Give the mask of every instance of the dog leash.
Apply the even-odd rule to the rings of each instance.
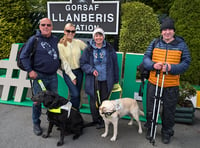
[[[96,101],[96,108],[100,108],[98,107],[101,105],[100,92],[99,91],[98,80],[96,76],[94,82],[94,86]]]
[[[41,79],[39,79],[38,82],[42,90],[42,91],[46,91],[46,88],[43,83]]]

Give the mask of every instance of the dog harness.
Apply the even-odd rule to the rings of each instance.
[[[68,116],[67,117],[69,118],[72,106],[72,104],[73,103],[69,102],[68,103],[58,108],[54,109],[49,109],[47,110],[53,113],[61,113],[61,109],[65,109],[64,110],[68,111]]]
[[[101,113],[104,114],[106,118],[110,117],[115,111],[116,113],[116,110],[111,111],[113,112],[105,112]]]

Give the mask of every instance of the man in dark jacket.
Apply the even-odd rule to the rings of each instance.
[[[113,85],[119,81],[119,70],[116,53],[112,46],[106,42],[104,32],[102,28],[96,28],[93,33],[93,39],[89,41],[88,46],[84,51],[80,59],[80,64],[82,69],[85,73],[86,74],[85,81],[85,91],[89,96],[90,94],[90,108],[93,120],[93,122],[97,124],[97,129],[103,128],[104,127],[104,123],[100,115],[99,114],[98,108],[96,106],[97,96],[96,94],[95,81],[99,89],[100,95],[100,103],[104,100],[108,99],[113,87]]]
[[[161,131],[162,135],[162,143],[169,144],[171,136],[173,136],[174,132],[173,128],[174,124],[174,118],[176,106],[179,94],[179,86],[180,74],[186,71],[188,68],[191,60],[189,51],[187,46],[185,42],[182,37],[175,36],[175,31],[174,22],[171,18],[167,17],[163,21],[161,25],[161,36],[159,40],[153,48],[155,40],[153,40],[147,49],[145,53],[143,62],[146,69],[150,70],[150,75],[148,80],[147,91],[147,121],[146,125],[147,129],[147,133],[146,138],[150,140],[151,122],[153,111],[155,91],[156,93],[157,76],[156,71],[160,71],[158,85],[158,98],[162,100],[163,104],[162,117],[162,127]],[[165,73],[162,97],[159,98],[161,87],[163,76],[164,72]]]
[[[58,47],[57,49],[58,38],[52,35],[51,32],[53,28],[51,20],[48,19],[48,18],[44,18],[40,20],[40,22],[39,27],[40,31],[37,31],[35,36],[30,37],[21,54],[20,57],[22,63],[29,75],[30,79],[33,79],[33,91],[34,95],[41,91],[43,91],[38,83],[38,80],[41,79],[45,86],[47,90],[55,92],[57,92],[58,85],[57,72],[58,69],[60,64],[59,60]],[[40,135],[42,134],[42,130],[40,126],[41,120],[39,119],[41,114],[41,104],[34,102],[32,108],[32,109],[33,130],[36,135]],[[29,57],[30,55],[31,50],[35,43],[33,42],[37,42],[37,45],[35,50],[33,64],[31,64],[32,62]]]

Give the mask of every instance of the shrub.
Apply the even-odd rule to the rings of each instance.
[[[200,29],[200,10],[199,12],[200,1],[198,0],[194,0],[191,2],[187,0],[175,0],[173,5],[170,10],[170,16],[175,20],[176,34],[182,36],[185,40],[189,48],[191,54],[192,60],[189,70],[181,76],[181,80],[184,80],[189,82],[192,84],[200,85],[200,78],[199,80],[200,73],[199,69],[200,69]]]
[[[31,33],[30,28],[31,30],[31,25],[29,22],[29,17],[28,19],[29,13],[26,7],[26,1],[22,0],[7,0],[5,1],[1,1],[0,4],[0,40],[0,59],[7,58],[9,57],[11,46],[12,43],[15,43],[24,42]]]
[[[143,53],[147,50],[146,49],[152,40],[160,35],[160,27],[157,15],[154,14],[152,8],[142,3],[138,2],[130,2],[122,4],[121,27],[120,31],[119,48],[120,51],[127,52]]]

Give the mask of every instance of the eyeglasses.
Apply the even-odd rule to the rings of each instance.
[[[71,33],[69,32],[74,33],[77,31],[73,30],[64,30],[68,33]]]
[[[41,24],[41,26],[42,26],[45,27],[43,26],[51,27],[51,24]]]

